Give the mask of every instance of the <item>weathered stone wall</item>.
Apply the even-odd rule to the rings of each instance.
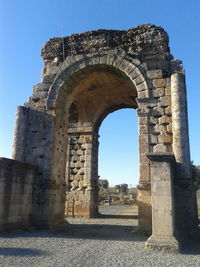
[[[61,196],[65,187],[65,184],[61,184],[58,178],[61,174],[57,173],[55,178],[51,180],[52,156],[52,148],[54,145],[61,154],[61,149],[60,140],[58,140],[57,144],[54,144],[53,139],[53,135],[62,136],[60,129],[56,133],[52,115],[45,112],[27,107],[19,106],[17,108],[15,129],[12,158],[19,161],[32,164],[38,166],[33,188],[33,204],[32,202],[33,216],[35,217],[34,224],[39,227],[48,226],[50,221],[53,221],[60,216]],[[57,208],[55,204],[56,202],[59,208]]]
[[[37,167],[30,164],[20,162],[4,158],[0,158],[0,231],[4,231],[27,227],[32,225],[33,214],[32,211],[32,197],[34,180],[36,176],[37,171]]]
[[[67,161],[66,168],[66,182],[67,186],[66,203],[66,216],[93,216],[97,215],[98,205],[98,144],[95,143],[99,141],[97,135],[93,133],[92,128],[89,124],[83,125],[79,123],[70,123],[68,131]],[[70,205],[73,205],[73,215],[69,209]]]
[[[39,166],[39,172],[43,179],[49,179],[49,173],[51,158],[50,152],[52,139],[53,135],[53,116],[45,112],[41,112],[34,109],[21,106],[17,107],[15,129],[13,146],[12,157],[13,159],[24,162],[33,164]]]

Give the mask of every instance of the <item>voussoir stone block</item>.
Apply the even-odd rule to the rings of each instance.
[[[140,83],[144,82],[144,76],[143,75],[139,75],[137,78],[136,77],[134,81],[135,85],[142,84]]]
[[[139,94],[140,92],[144,91],[146,91],[142,93],[146,95],[144,96],[147,97],[149,96],[149,93],[146,81],[143,82],[137,85],[138,95],[138,96],[140,99]]]
[[[140,91],[138,91],[138,98],[146,98],[150,95],[149,94],[147,90],[142,91],[144,90]],[[143,87],[142,88],[143,90]]]
[[[135,71],[133,70],[137,67],[136,66],[130,63],[127,63],[125,68],[123,69],[126,74],[128,75],[133,71]]]

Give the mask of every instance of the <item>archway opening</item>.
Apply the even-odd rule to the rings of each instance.
[[[131,80],[121,71],[112,67],[103,65],[96,65],[90,66],[75,74],[75,78],[76,82],[72,91],[68,96],[68,103],[72,104],[67,107],[68,111],[68,135],[67,150],[66,179],[68,188],[66,200],[66,215],[93,217],[98,214],[98,193],[99,189],[98,182],[98,159],[99,129],[102,122],[110,113],[123,108],[128,108],[137,109],[137,91]]]
[[[127,108],[125,109],[121,109],[109,114],[103,121],[99,130],[99,162],[98,166],[99,182],[99,210],[100,214],[107,215],[122,219],[124,218],[129,219],[135,219],[138,213],[137,206],[137,185],[139,181],[138,150],[138,121],[137,115],[134,109]]]

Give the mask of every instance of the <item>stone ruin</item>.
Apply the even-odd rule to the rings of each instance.
[[[0,197],[1,209],[0,231],[32,226],[40,228],[51,228],[65,223],[65,211],[68,202],[73,201],[74,207],[74,216],[94,217],[98,212],[98,133],[101,123],[109,113],[122,108],[134,108],[138,115],[138,128],[140,176],[138,190],[138,209],[139,217],[137,231],[151,234],[146,243],[146,248],[173,251],[179,251],[179,241],[192,236],[197,230],[197,219],[195,205],[195,195],[191,177],[185,74],[180,60],[175,60],[171,54],[168,44],[168,34],[160,27],[150,24],[146,24],[127,30],[99,30],[76,34],[67,37],[50,39],[44,46],[41,53],[44,63],[41,83],[34,85],[32,95],[27,103],[17,108],[12,160],[1,158],[1,193]]]

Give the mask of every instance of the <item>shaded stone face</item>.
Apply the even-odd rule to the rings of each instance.
[[[179,228],[180,220],[184,221],[182,229],[186,232],[194,228],[194,212],[191,208],[192,202],[190,196],[191,190],[183,189],[180,181],[184,178],[184,183],[189,187],[191,179],[189,162],[190,162],[187,120],[187,111],[184,74],[181,61],[173,59],[168,46],[168,36],[162,28],[149,24],[144,24],[126,31],[100,30],[78,34],[67,37],[50,39],[44,46],[42,50],[42,56],[44,60],[44,67],[42,73],[42,82],[34,86],[32,95],[24,107],[20,107],[18,111],[13,151],[13,158],[38,165],[39,169],[36,180],[38,190],[33,199],[34,215],[34,225],[53,225],[64,221],[64,215],[85,216],[94,217],[98,212],[98,130],[104,118],[110,113],[121,108],[132,108],[137,110],[138,119],[140,175],[138,190],[139,222],[138,231],[151,233],[153,224],[153,236],[147,245],[148,248],[158,247],[161,240],[164,242],[163,249],[170,248],[170,239],[173,250],[178,250],[178,246],[174,239],[175,227]],[[169,164],[168,155],[174,155],[175,164]],[[173,197],[174,191],[174,184],[176,184],[176,192],[185,198]],[[157,192],[162,185],[162,192],[168,196],[164,199]],[[162,217],[165,210],[165,224],[161,227]],[[190,211],[187,218],[184,218],[185,210]],[[168,237],[161,236],[161,232],[166,232]],[[157,205],[161,201],[166,208],[162,209],[162,205]],[[155,158],[146,155],[157,155]],[[186,209],[182,207],[184,200]],[[178,220],[174,218],[178,212]]]
[[[24,228],[32,224],[31,218],[33,214],[32,205],[32,200],[33,196],[32,193],[33,189],[34,181],[37,171],[37,167],[30,164],[23,163],[18,161],[4,158],[0,158],[0,232],[8,231],[21,228]]]

